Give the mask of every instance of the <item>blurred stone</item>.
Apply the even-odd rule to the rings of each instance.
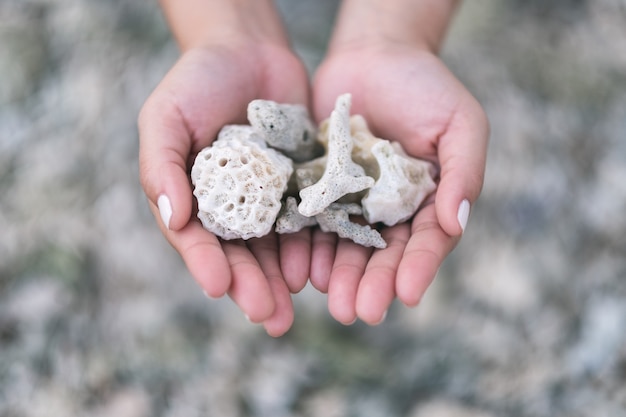
[[[495,415],[493,414],[462,405],[446,399],[435,399],[422,404],[418,404],[413,411],[409,413],[409,417],[495,417]]]
[[[349,400],[346,394],[343,390],[333,389],[332,390],[320,391],[316,393],[310,398],[306,399],[302,407],[305,415],[312,417],[343,417],[349,414]]]
[[[586,307],[579,338],[568,353],[567,364],[571,374],[578,376],[588,374],[597,375],[612,369],[618,364],[620,350],[626,343],[626,305],[622,299],[616,299],[608,296],[591,299]]]
[[[2,77],[0,84],[0,106],[4,107],[13,104],[17,104],[31,95],[39,85],[40,79],[46,72],[47,55],[44,35],[39,21],[32,21],[22,18],[18,18],[2,20],[0,16],[0,56],[0,73]]]
[[[517,313],[531,309],[537,305],[539,298],[538,292],[529,263],[524,262],[524,256],[519,250],[511,246],[503,246],[498,248],[494,248],[488,253],[484,253],[466,264],[466,271],[461,276],[465,291],[494,307],[511,314]]]
[[[140,389],[129,388],[115,393],[109,398],[105,404],[92,411],[90,415],[94,417],[109,417],[113,416],[120,417],[148,417],[154,415],[151,409],[151,403],[148,395]]]
[[[54,317],[65,310],[69,305],[69,298],[63,287],[61,282],[45,277],[32,278],[18,289],[14,290],[11,298],[7,303],[6,309],[8,314],[20,321],[23,325],[30,326],[37,326],[43,324],[46,320]]]
[[[247,377],[243,387],[243,395],[254,416],[271,417],[290,416],[293,405],[297,402],[300,391],[306,386],[310,379],[310,369],[312,362],[298,352],[285,347],[263,351],[258,358],[246,372]]]

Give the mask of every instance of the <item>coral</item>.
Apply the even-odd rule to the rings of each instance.
[[[371,150],[373,146],[382,141],[382,139],[375,137],[370,130],[364,118],[360,115],[353,115],[350,119],[350,128],[354,146],[352,154],[353,160],[364,168],[367,174],[377,179],[379,175],[379,166],[376,159],[372,153]]]
[[[304,228],[316,225],[317,221],[315,217],[308,217],[303,215],[298,211],[296,199],[292,196],[288,196],[286,200],[276,222],[275,231],[280,234],[287,233],[296,233]]]
[[[353,142],[350,133],[350,117],[349,113],[351,98],[349,94],[344,94],[337,99],[336,106],[331,114],[328,129],[327,162],[324,172],[320,180],[314,184],[300,190],[301,202],[298,207],[301,214],[311,216],[321,213],[324,209],[344,195],[355,193],[371,187],[375,182],[373,178],[366,175],[364,168],[354,162],[351,157]]]
[[[295,179],[299,190],[303,189],[312,185],[319,181],[322,177],[324,173],[327,162],[327,158],[326,155],[305,163],[299,164],[295,164]]]
[[[279,150],[296,162],[307,161],[313,159],[321,146],[315,141],[316,129],[310,119],[306,108],[302,105],[288,104],[279,104],[272,101],[256,99],[249,103],[247,110],[247,116],[251,126],[261,135],[268,145]]]
[[[364,216],[369,223],[382,222],[389,226],[408,220],[417,210],[423,201],[436,187],[433,177],[434,168],[431,163],[407,156],[399,144],[381,140],[371,147],[371,153],[375,158],[378,164],[380,174],[374,185],[362,200]]]
[[[343,238],[348,238],[361,245],[368,247],[385,248],[387,245],[379,232],[366,225],[362,225],[350,221],[349,215],[362,215],[362,209],[360,205],[354,203],[350,204],[332,203],[320,213],[312,217],[308,217],[303,215],[298,211],[296,199],[290,195],[286,200],[282,210],[276,222],[275,231],[280,234],[287,233],[294,233],[311,226],[318,224],[323,232],[334,232]]]
[[[378,231],[373,229],[367,225],[362,225],[350,221],[349,215],[362,215],[362,208],[357,204],[348,204],[332,203],[319,214],[315,217],[322,231],[327,232],[334,232],[343,238],[348,238],[356,243],[367,247],[386,248],[387,244]]]
[[[361,201],[366,220],[370,223],[382,222],[389,226],[405,221],[415,213],[423,201],[436,187],[434,180],[435,170],[432,163],[408,156],[397,142],[391,142],[375,137],[371,132],[364,118],[360,115],[352,115],[349,120],[350,134],[353,146],[351,153],[351,159],[364,169],[366,175],[376,179],[375,184],[364,193],[348,194],[352,199],[341,198],[341,202]],[[306,183],[319,180],[320,171],[327,162],[323,157],[297,166],[296,171],[299,183]],[[317,139],[328,149],[333,142],[330,134],[334,128],[329,119],[321,123]]]
[[[206,229],[225,239],[260,237],[269,233],[281,206],[281,199],[293,170],[291,160],[272,149],[267,147],[257,133],[250,126],[225,126],[213,145],[202,150],[197,156],[191,172],[191,179],[195,187],[194,194],[198,201],[198,216]]]
[[[345,94],[338,97],[330,118],[321,123],[317,134],[303,106],[277,103],[265,100],[253,100],[248,107],[249,125],[228,125],[223,127],[213,145],[199,152],[191,172],[199,209],[198,215],[206,229],[226,239],[259,237],[269,233],[274,222],[276,233],[292,233],[317,224],[323,232],[334,232],[363,246],[384,248],[387,244],[377,230],[350,220],[350,216],[363,216],[369,224],[381,222],[389,226],[408,220],[418,209],[422,202],[435,188],[434,167],[431,163],[407,156],[400,144],[374,137],[361,115],[350,116],[351,95]],[[322,156],[317,156],[320,149],[326,150]]]

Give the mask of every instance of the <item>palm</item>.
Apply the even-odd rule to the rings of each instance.
[[[353,113],[363,114],[377,136],[400,142],[409,154],[432,161],[441,169],[441,179],[435,198],[436,204],[428,204],[418,212],[411,224],[398,225],[381,231],[390,244],[386,250],[370,252],[347,242],[339,242],[335,258],[315,255],[320,252],[329,253],[324,247],[313,249],[312,281],[315,286],[329,293],[329,307],[334,316],[344,322],[349,322],[358,316],[370,323],[379,322],[396,294],[406,304],[415,306],[434,277],[442,261],[457,243],[461,231],[456,218],[456,211],[451,213],[450,205],[457,200],[454,210],[458,207],[462,185],[457,183],[458,175],[454,173],[455,167],[468,163],[471,158],[479,160],[471,169],[480,189],[483,160],[470,152],[466,157],[460,153],[468,140],[484,141],[487,131],[486,120],[479,105],[438,59],[432,54],[398,46],[384,49],[358,49],[331,54],[317,73],[314,85],[315,114],[320,119],[329,114],[335,99],[340,93],[351,92],[353,97]],[[478,143],[476,153],[484,152],[484,143]]]
[[[273,235],[248,241],[222,241],[203,229],[193,213],[191,191],[187,175],[193,158],[198,151],[212,142],[220,128],[225,124],[245,122],[246,105],[253,99],[262,98],[282,102],[307,103],[308,85],[305,71],[300,63],[287,49],[269,45],[261,50],[257,44],[248,48],[241,46],[226,49],[219,47],[192,50],[184,54],[147,101],[140,118],[141,160],[142,182],[149,196],[158,194],[157,187],[168,187],[163,183],[169,183],[169,197],[176,209],[170,223],[170,231],[162,227],[167,238],[182,256],[192,275],[210,296],[220,296],[227,292],[253,322],[263,322],[269,333],[279,335],[289,328],[294,317],[288,290],[298,291],[307,279],[310,247],[306,232],[289,237],[290,245]],[[158,209],[152,204],[153,211],[158,219]]]
[[[315,86],[315,112],[320,118],[329,113],[337,95],[344,92],[351,92],[353,96],[353,113],[362,114],[368,121],[375,132],[382,137],[402,143],[409,153],[420,157],[437,158],[436,150],[437,140],[446,130],[456,113],[464,110],[459,106],[468,93],[439,60],[429,53],[399,50],[398,51],[370,52],[355,51],[327,61],[317,74]]]

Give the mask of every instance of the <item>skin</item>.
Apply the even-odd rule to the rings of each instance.
[[[153,212],[166,238],[181,255],[193,277],[210,297],[219,297],[228,294],[252,322],[263,324],[270,335],[280,336],[289,329],[294,319],[290,293],[299,291],[308,281],[310,256],[310,231],[278,237],[273,234],[260,239],[224,241],[203,229],[194,212],[192,192],[188,175],[196,153],[212,143],[222,125],[233,123],[244,123],[247,103],[259,97],[280,102],[308,104],[309,96],[307,74],[302,64],[290,49],[272,2],[260,0],[254,2],[233,0],[172,0],[161,3],[182,52],[180,58],[147,100],[139,116],[141,181]],[[157,205],[158,197],[165,194],[171,202],[172,213],[168,229],[161,219]]]
[[[188,174],[197,151],[211,144],[223,124],[244,123],[247,103],[255,98],[310,105],[311,93],[306,71],[290,47],[279,17],[271,0],[161,0],[162,7],[181,50],[181,57],[145,102],[139,117],[141,182],[163,234],[182,257],[193,277],[211,298],[228,294],[252,322],[262,323],[270,336],[281,336],[293,323],[292,293],[300,291],[309,279],[318,290],[328,293],[329,312],[339,321],[348,324],[359,318],[370,324],[380,323],[396,295],[405,305],[416,306],[441,264],[463,233],[456,216],[461,200],[476,201],[482,185],[489,126],[481,107],[435,55],[456,2],[448,0],[344,0],[328,54],[314,78],[311,110],[318,121],[328,116],[339,93],[352,92],[353,98],[352,112],[363,114],[379,137],[400,141],[411,155],[432,160],[440,167],[441,180],[435,195],[412,221],[381,230],[389,248],[375,251],[318,231],[305,230],[289,236],[272,234],[259,239],[224,241],[203,229],[196,217]],[[156,201],[166,195],[173,209],[168,225],[162,221]]]
[[[463,231],[457,217],[461,201],[467,199],[471,204],[477,199],[482,186],[489,129],[487,119],[480,105],[439,59],[436,53],[441,43],[447,22],[454,8],[454,2],[347,0],[343,3],[329,52],[314,78],[314,113],[319,120],[329,113],[337,96],[344,92],[351,92],[353,97],[352,113],[363,115],[377,136],[400,142],[410,155],[433,161],[440,169],[440,182],[435,194],[410,222],[383,229],[382,233],[389,246],[385,249],[372,251],[346,241],[336,243],[327,238],[314,237],[311,283],[320,291],[328,292],[329,311],[340,323],[349,324],[358,318],[369,324],[377,324],[384,320],[387,309],[395,297],[408,306],[417,305],[436,274],[442,262],[457,244]],[[332,267],[319,268],[314,265],[319,257],[328,263],[334,252]]]

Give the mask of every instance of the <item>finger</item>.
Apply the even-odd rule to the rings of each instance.
[[[337,253],[330,277],[328,288],[328,303],[329,311],[336,320],[343,324],[352,324],[356,319],[356,297],[358,287],[373,249],[361,246],[345,239],[340,239],[337,248]]]
[[[438,154],[441,166],[441,178],[435,200],[437,216],[443,230],[448,234],[454,236],[461,235],[466,226],[471,205],[475,202],[479,195],[483,184],[489,133],[489,127],[486,115],[478,103],[472,97],[468,97],[464,112],[457,112],[445,134],[440,138]]]
[[[234,240],[232,241],[222,241],[222,247],[229,262],[232,276],[232,283],[228,292],[233,301],[237,304],[251,322],[256,323],[260,323],[271,317],[275,309],[275,305],[274,296],[263,271],[255,257],[241,240]]]
[[[187,161],[190,151],[190,140],[188,132],[184,129],[185,123],[179,119],[179,112],[173,108],[171,103],[160,99],[157,95],[153,95],[146,103],[140,114],[138,123],[140,145],[139,154],[140,179],[143,188],[150,202],[159,208],[158,215],[167,229],[180,230],[187,224],[190,218],[192,209],[192,196],[187,171]]]
[[[293,293],[298,293],[303,289],[309,277],[311,258],[311,231],[309,227],[296,233],[282,234],[279,237],[281,270],[289,290]]]
[[[272,292],[274,296],[276,306],[273,314],[266,320],[263,323],[265,329],[268,334],[273,337],[279,337],[285,334],[292,326],[294,319],[294,311],[290,291],[282,277],[272,276],[268,276],[268,281]]]
[[[402,256],[397,274],[396,287],[396,294],[401,301],[408,306],[413,306],[417,305],[433,280],[440,266],[445,258],[452,250],[458,242],[459,237],[450,236],[443,231],[437,219],[434,204],[429,204],[418,212],[412,224],[411,236]]]
[[[231,63],[232,56],[223,56],[218,52],[196,49],[185,53],[168,73],[143,106],[138,120],[140,141],[140,175],[142,184],[149,199],[160,207],[160,214],[166,225],[173,230],[180,230],[190,218],[192,207],[192,197],[187,171],[190,156],[211,143],[223,125],[242,120],[247,103],[253,97],[256,85],[253,71]]]
[[[365,272],[359,284],[356,302],[356,311],[359,318],[370,325],[378,324],[384,321],[387,311],[395,296],[395,284],[397,271],[410,235],[410,226],[408,222],[389,228],[385,228],[382,232],[383,237],[388,244],[387,248],[380,250],[375,250],[367,265]]]
[[[321,292],[326,294],[328,291],[329,281],[334,261],[337,244],[337,236],[333,233],[326,233],[317,228],[312,231],[312,243],[310,273],[310,280],[313,286]]]
[[[264,237],[247,241],[247,245],[257,261],[266,278],[275,306],[272,314],[262,322],[268,334],[275,337],[281,336],[291,327],[294,318],[293,307],[289,290],[285,282],[281,271],[278,244],[278,237],[274,232]]]
[[[191,274],[208,296],[215,298],[223,296],[231,285],[231,271],[229,263],[225,256],[219,241],[215,236],[204,229],[199,222],[190,222],[183,228],[177,231],[167,230],[160,220],[159,224],[164,235],[181,256]],[[150,208],[158,219],[158,208],[152,203]]]

